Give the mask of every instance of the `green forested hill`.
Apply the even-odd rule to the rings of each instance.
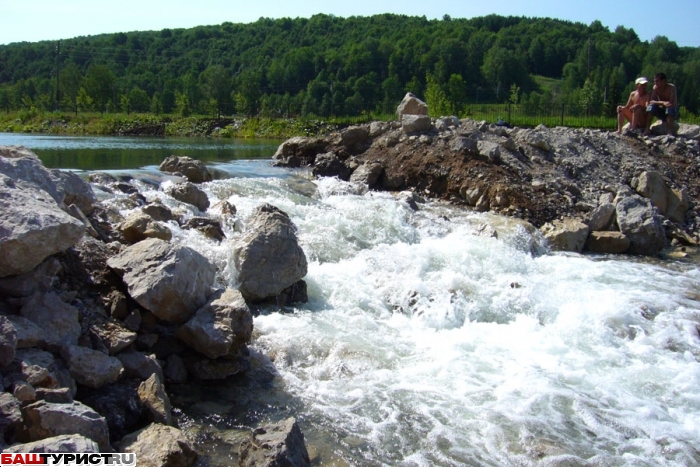
[[[651,77],[661,70],[678,86],[681,104],[696,114],[700,106],[700,48],[680,47],[663,36],[643,43],[632,29],[619,27],[613,32],[596,22],[589,25],[551,19],[491,16],[469,19],[444,18],[440,20],[385,14],[376,16],[343,18],[325,15],[302,18],[265,19],[249,24],[224,23],[217,26],[79,37],[58,42],[18,43],[0,46],[0,108],[9,111],[25,109],[76,111],[226,114],[267,115],[357,115],[374,112],[391,113],[407,90],[417,94],[444,113],[460,113],[466,104],[477,102],[584,103],[601,112],[609,111],[633,89],[631,84],[639,74]]]

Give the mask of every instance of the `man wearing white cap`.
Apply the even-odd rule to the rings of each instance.
[[[647,91],[648,78],[644,77],[638,77],[635,82],[636,89],[630,95],[626,105],[617,107],[618,119],[618,128],[617,132],[621,134],[625,120],[630,121],[630,130],[635,132],[638,128],[645,129],[647,125],[647,117],[646,108],[649,102],[650,95]]]

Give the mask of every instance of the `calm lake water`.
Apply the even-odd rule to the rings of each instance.
[[[125,137],[66,136],[0,133],[0,145],[22,145],[34,151],[41,159],[46,167],[89,171],[131,169],[159,165],[163,159],[171,155],[188,156],[210,163],[228,162],[235,160],[249,160],[270,159],[281,142],[277,140],[257,140],[210,138]]]
[[[0,144],[22,144],[34,150],[50,167],[127,171],[136,179],[155,176],[161,158],[174,153],[205,160],[220,176],[202,186],[212,206],[205,214],[220,219],[227,239],[218,243],[171,221],[172,241],[195,249],[217,265],[220,285],[236,287],[237,277],[232,254],[250,216],[261,203],[271,203],[290,215],[309,263],[307,277],[309,302],[289,309],[262,309],[255,318],[250,371],[218,384],[170,385],[179,426],[195,440],[200,457],[196,467],[229,467],[236,464],[239,444],[258,425],[292,415],[298,419],[315,465],[378,467],[488,466],[547,467],[700,466],[700,271],[696,264],[671,260],[549,252],[538,232],[532,233],[514,220],[431,201],[414,210],[395,193],[368,192],[361,186],[331,178],[315,179],[306,171],[275,168],[269,162],[278,142],[120,138],[76,138],[0,135]],[[164,188],[171,180],[140,184],[141,194],[150,202],[157,199],[185,218],[204,214],[168,196]],[[226,222],[214,206],[224,200],[237,207],[236,222]],[[102,201],[127,216],[137,208],[115,195]],[[493,229],[498,236],[481,235]]]

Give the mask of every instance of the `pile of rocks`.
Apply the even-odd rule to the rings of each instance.
[[[700,195],[700,127],[681,124],[677,138],[662,134],[648,138],[621,136],[614,132],[540,126],[528,129],[452,117],[431,119],[423,102],[409,93],[397,110],[399,121],[377,122],[348,128],[321,138],[292,138],[281,144],[274,156],[276,165],[287,167],[311,166],[315,176],[332,176],[363,184],[369,189],[397,191],[409,190],[421,196],[443,199],[481,211],[489,211],[526,220],[542,231],[556,250],[655,255],[666,245],[696,246],[700,240],[697,205]],[[660,132],[664,127],[654,125],[652,130]]]
[[[216,266],[191,247],[171,243],[168,221],[178,220],[171,210],[159,203],[147,203],[134,184],[102,174],[92,176],[92,186],[73,173],[46,169],[36,155],[21,147],[0,147],[0,369],[4,392],[0,393],[0,445],[5,452],[129,452],[137,454],[138,466],[192,465],[198,457],[190,439],[176,426],[166,384],[222,379],[248,369],[253,320],[248,303],[271,300],[281,303],[305,300],[306,259],[295,235],[296,230],[286,214],[270,205],[260,206],[250,219],[234,251],[241,284],[238,289],[215,287]],[[170,194],[202,214],[184,223],[183,228],[196,228],[216,239],[224,235],[219,221],[207,215],[209,200],[198,184],[212,179],[203,163],[186,158],[167,159],[161,169],[184,177],[170,188]],[[135,209],[128,219],[97,201],[93,187],[99,191],[119,192]],[[263,457],[300,456],[299,429],[293,421],[284,425],[297,441],[291,452],[285,444],[269,445]],[[227,204],[218,208],[222,216],[235,216],[235,207]],[[269,465],[261,462],[245,465]]]

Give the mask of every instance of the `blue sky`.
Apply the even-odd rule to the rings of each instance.
[[[445,13],[455,18],[469,18],[493,14],[508,16],[550,17],[589,24],[596,19],[613,31],[618,24],[634,29],[641,40],[651,41],[656,35],[663,35],[683,46],[700,47],[700,0],[679,0],[672,2],[641,0],[634,2],[623,2],[615,0],[529,0],[497,0],[493,1],[449,0],[412,1],[408,0],[353,0],[347,1],[319,0],[285,1],[262,0],[111,0],[0,0],[0,44],[25,41],[58,40],[94,34],[193,27],[200,25],[216,25],[224,22],[249,23],[261,17],[309,17],[318,13],[332,14],[342,17],[392,13],[441,19]]]

